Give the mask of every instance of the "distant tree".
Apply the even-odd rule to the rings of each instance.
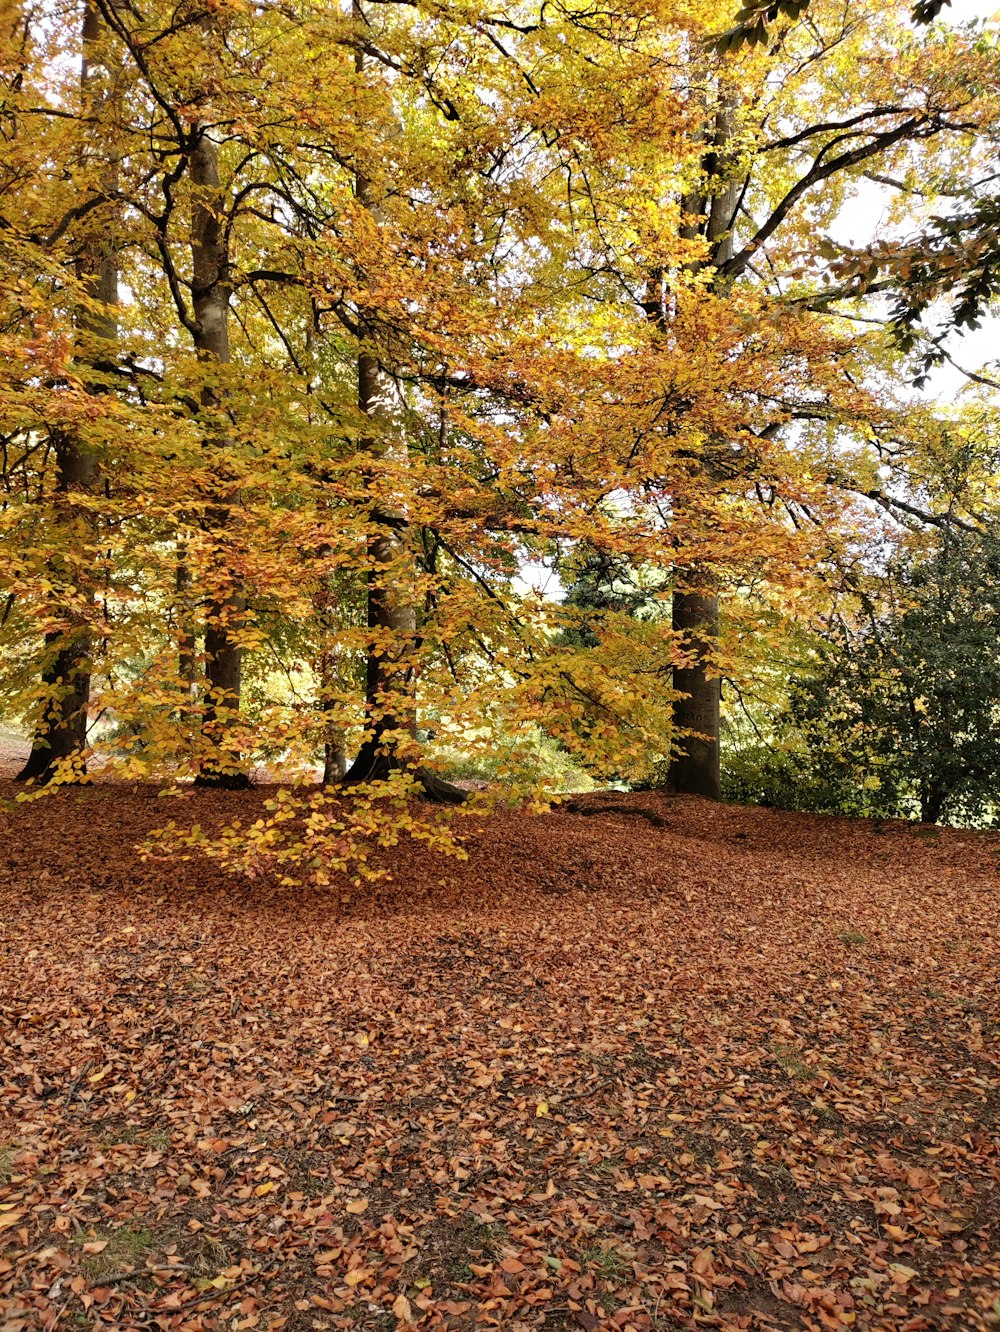
[[[798,734],[803,752],[796,766],[804,804],[869,815],[904,816],[917,812],[925,823],[993,821],[996,817],[1000,759],[1000,542],[994,535],[948,534],[934,554],[907,556],[891,572],[884,604],[865,598],[856,620],[839,619],[823,641],[814,672],[794,685],[784,728],[787,737]],[[791,790],[788,750],[780,767],[782,783]]]
[[[663,601],[657,599],[657,583],[661,588],[666,580],[660,571],[638,570],[622,554],[591,548],[579,554],[567,585],[564,605],[571,613],[561,635],[562,642],[581,647],[594,647],[598,644],[597,624],[601,617],[610,612],[645,619],[666,615]]]

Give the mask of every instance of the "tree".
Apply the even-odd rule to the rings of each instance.
[[[69,424],[53,426],[47,437],[55,460],[51,499],[53,525],[59,528],[58,549],[50,562],[51,583],[60,600],[47,611],[40,694],[36,704],[31,751],[16,780],[41,783],[85,775],[92,660],[95,522],[89,506],[99,481],[100,459],[85,430]],[[103,203],[115,188],[118,96],[115,69],[98,9],[88,0],[82,15],[79,97],[79,132],[71,168],[75,191],[71,205],[53,232],[65,231],[70,239],[75,285],[73,308],[77,360],[85,392],[97,396],[106,390],[101,368],[115,339],[118,280],[114,214]]]
[[[903,549],[887,573],[882,594],[864,595],[853,610],[842,610],[817,645],[809,673],[792,684],[790,710],[777,732],[801,752],[803,788],[815,787],[825,807],[878,816],[906,816],[916,811],[925,823],[994,821],[1000,764],[1000,550],[996,536],[947,532],[932,551]]]
[[[831,293],[824,231],[859,174],[868,169],[920,172],[934,191],[996,110],[984,89],[994,57],[959,35],[922,45],[880,5],[845,25],[841,6],[818,4],[775,62],[757,49],[723,57],[706,51],[713,5],[605,15],[530,5],[518,17],[453,0],[443,6],[170,6],[155,0],[141,10],[97,0],[123,98],[114,187],[88,195],[47,169],[80,127],[68,107],[56,30],[36,24],[39,57],[17,101],[46,127],[46,154],[4,140],[4,165],[27,173],[32,192],[6,202],[0,231],[17,283],[5,309],[1,414],[20,451],[4,472],[3,544],[10,556],[3,686],[17,711],[29,705],[24,644],[51,598],[46,571],[66,543],[35,496],[54,493],[54,465],[32,445],[47,421],[101,411],[102,485],[88,504],[102,531],[92,691],[102,756],[116,772],[238,783],[260,757],[305,782],[322,749],[353,751],[358,787],[346,816],[323,791],[305,819],[320,865],[358,827],[391,837],[417,819],[406,803],[455,736],[486,749],[500,736],[549,730],[599,773],[629,772],[674,751],[693,788],[715,793],[719,679],[740,677],[739,645],[778,600],[808,615],[829,549],[848,541],[855,491],[899,505],[878,474],[880,450],[934,435],[926,413],[890,384],[899,356],[863,306],[864,284]],[[105,210],[121,219],[118,272],[129,297],[101,366],[101,394],[78,392],[64,338],[50,337],[39,370],[39,311],[71,256],[67,226],[51,241],[60,219]],[[530,560],[573,562],[588,552],[648,579],[676,616],[639,618],[610,606],[590,617],[588,644],[566,637],[582,608],[531,596],[517,575]],[[256,854],[304,826],[282,812],[280,823],[228,835],[227,854]],[[516,801],[532,794],[519,774],[501,794]],[[54,219],[43,235],[31,212]]]
[[[781,319],[783,308],[811,316],[817,337],[836,297],[877,300],[883,287],[860,280],[846,283],[836,295],[829,288],[828,258],[838,252],[823,237],[850,184],[866,172],[892,173],[895,165],[912,172],[918,159],[924,165],[924,193],[932,193],[936,160],[947,162],[950,149],[992,105],[975,80],[955,80],[953,63],[960,50],[976,53],[983,76],[993,56],[965,37],[936,40],[920,49],[904,35],[896,11],[857,5],[850,12],[814,4],[809,23],[788,30],[766,56],[746,57],[739,68],[713,55],[691,55],[690,78],[704,104],[699,135],[705,147],[680,206],[680,234],[692,243],[687,273],[720,298],[748,286],[768,293],[770,318]],[[677,733],[687,738],[670,771],[673,788],[718,797],[720,749],[719,708],[720,671],[713,647],[718,634],[720,584],[710,551],[707,559],[678,567],[674,623],[687,647],[686,661],[677,668]],[[825,403],[790,391],[773,403],[761,402],[744,428],[743,440],[709,440],[698,453],[704,489],[711,493],[746,484],[765,437],[786,438],[810,418],[832,423],[841,411],[842,396],[833,385]],[[643,306],[657,334],[668,337],[680,275],[658,266],[652,270]],[[912,62],[918,49],[925,58],[919,73]],[[845,85],[857,101],[844,105]],[[685,522],[675,503],[671,521]],[[853,383],[856,372],[844,364],[844,373]],[[854,304],[848,315],[867,318]],[[850,411],[839,417],[850,430]]]
[[[218,496],[205,516],[218,550],[217,557],[222,590],[206,610],[205,643],[207,702],[202,726],[214,752],[195,779],[201,784],[240,788],[249,784],[241,766],[241,755],[230,738],[233,725],[239,718],[243,657],[240,634],[247,601],[236,572],[224,568],[231,553],[226,537],[241,498],[231,482],[226,452],[230,446],[224,415],[224,397],[208,372],[199,398],[212,424],[212,434],[205,445],[220,451],[215,466],[219,474]],[[211,91],[198,90],[198,99],[207,115],[199,115],[192,125],[186,151],[192,189],[190,319],[185,315],[197,352],[211,367],[230,364],[230,304],[232,293],[230,246],[231,225],[220,173],[220,153],[211,112]],[[206,13],[198,23],[210,55],[219,60],[220,35],[216,21]]]

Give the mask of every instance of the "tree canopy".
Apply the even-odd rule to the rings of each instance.
[[[3,611],[0,698],[35,734],[27,791],[102,769],[122,776],[240,786],[258,762],[299,783],[312,780],[318,756],[358,794],[349,816],[322,792],[276,799],[272,818],[233,833],[225,854],[304,857],[318,874],[354,855],[353,829],[431,833],[406,799],[417,789],[447,803],[463,797],[443,780],[441,753],[456,740],[479,754],[540,727],[595,773],[646,779],[665,763],[686,790],[717,788],[719,680],[746,680],[754,643],[815,617],[862,521],[944,520],[922,481],[949,453],[952,425],[909,391],[907,367],[930,296],[979,282],[974,258],[942,268],[939,221],[925,222],[924,203],[954,198],[956,182],[991,171],[999,67],[994,43],[962,30],[914,29],[904,6],[815,2],[774,47],[711,48],[718,7],[698,0],[600,11],[578,4],[272,4],[90,0],[10,11],[0,41],[3,85],[0,232]],[[565,565],[586,553],[636,571],[664,613],[629,617],[605,606],[574,639],[575,601],[533,594],[522,574],[535,563]],[[898,223],[924,232],[924,264],[877,246],[863,262],[836,242],[837,218],[864,178],[899,181]],[[533,799],[539,789],[528,746],[512,746],[494,798]],[[910,302],[911,343],[893,337],[887,291]]]

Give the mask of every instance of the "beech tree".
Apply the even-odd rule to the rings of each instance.
[[[230,229],[220,171],[220,150],[216,141],[217,129],[209,116],[196,119],[191,127],[188,166],[192,188],[190,317],[180,308],[200,357],[215,365],[230,364]],[[206,610],[205,625],[206,706],[203,729],[221,750],[229,723],[240,710],[243,649],[239,640],[240,622],[246,610],[246,600],[237,575],[227,569],[231,582]],[[215,429],[207,443],[220,451],[216,466],[219,476],[217,500],[205,517],[218,546],[219,565],[227,563],[227,535],[240,495],[227,487],[229,467],[225,455],[229,443],[224,418],[224,397],[208,376],[201,389],[200,402],[214,419]],[[246,775],[239,770],[239,752],[220,760],[216,758],[197,777],[201,784],[246,785]],[[206,13],[199,22],[210,57],[221,58],[220,40],[216,22]],[[199,93],[199,100],[211,97],[207,90]]]
[[[720,51],[732,51],[744,44],[759,45],[771,39],[773,30],[771,26],[784,20],[795,22],[808,14],[812,0],[749,0],[735,11],[735,21],[731,27],[714,39],[713,45]],[[917,0],[912,9],[913,20],[918,23],[930,23],[951,5],[951,0]]]
[[[84,772],[92,655],[92,607],[98,586],[93,564],[97,539],[92,501],[100,476],[100,457],[85,423],[55,420],[31,442],[52,454],[51,511],[54,541],[47,563],[49,597],[43,607],[44,645],[34,711],[31,752],[17,780],[44,782]],[[115,71],[98,10],[88,2],[83,9],[80,31],[80,74],[72,136],[63,140],[63,166],[73,183],[72,199],[47,235],[35,234],[30,243],[46,252],[65,238],[66,263],[72,264],[72,279],[65,284],[72,309],[74,374],[84,394],[99,395],[107,388],[102,362],[114,352],[118,274],[114,215],[105,202],[115,188],[118,100]],[[19,178],[21,142],[35,127],[17,103],[27,54],[26,37],[12,49],[7,84],[12,93],[7,132],[14,145],[6,172],[8,189],[24,188]],[[12,37],[28,21],[18,14],[12,24]]]
[[[905,441],[914,458],[939,435],[931,413],[892,384],[900,356],[873,317],[879,294],[868,275],[839,274],[825,234],[865,170],[919,178],[933,195],[963,159],[983,154],[982,129],[995,121],[995,51],[960,34],[915,37],[902,10],[820,4],[772,50],[711,51],[714,5],[607,14],[529,5],[515,13],[465,6],[124,6],[93,0],[116,97],[113,174],[51,173],[89,124],[71,104],[63,50],[80,39],[65,23],[28,22],[10,115],[35,115],[47,144],[5,139],[3,169],[32,187],[4,211],[1,236],[17,285],[5,298],[3,547],[11,553],[2,678],[12,715],[37,717],[47,631],[70,632],[52,609],[52,570],[72,543],[59,521],[57,461],[35,445],[70,422],[99,447],[101,483],[76,504],[101,539],[72,629],[91,671],[91,735],[65,732],[67,774],[97,745],[111,773],[242,786],[257,759],[304,784],[321,748],[354,788],[349,815],[333,790],[280,798],[272,817],[223,837],[224,855],[347,864],[354,833],[438,835],[408,801],[418,790],[455,800],[436,768],[448,742],[488,750],[501,737],[548,730],[597,772],[645,779],[670,754],[676,788],[718,794],[719,679],[741,676],[741,641],[816,612],[823,561],[850,536],[856,494],[887,500],[878,471],[885,441]],[[594,615],[586,644],[569,635],[575,608],[527,592],[518,572],[534,561],[571,561],[584,551],[647,571],[668,616]],[[124,297],[97,364],[83,320],[109,317],[74,265],[83,227],[101,219]],[[491,798],[528,799],[538,788],[522,744]]]
[[[844,198],[845,182],[871,174],[913,173],[923,159],[925,196],[936,169],[950,169],[951,155],[975,130],[991,77],[953,80],[951,59],[976,42],[961,37],[935,43],[940,65],[924,62],[921,78],[911,78],[913,54],[926,49],[904,38],[897,13],[855,6],[848,12],[814,6],[810,21],[782,32],[764,59],[741,70],[743,77],[728,87],[713,55],[703,58],[700,81],[707,106],[701,135],[706,147],[693,190],[682,198],[682,235],[702,243],[693,271],[707,275],[709,290],[724,291],[741,282],[763,287],[778,308],[786,305],[814,315],[835,309],[826,262],[836,251],[823,235]],[[712,658],[720,617],[712,573],[705,568],[678,572],[673,621],[688,641],[693,658],[676,672],[679,697],[674,712],[679,733],[690,737],[669,771],[673,789],[719,796],[719,666]],[[782,404],[782,412],[758,414],[757,436],[783,432],[807,419],[833,421],[838,409],[834,400]],[[879,300],[885,285],[872,282],[866,266],[841,265],[838,298]],[[655,270],[646,307],[656,327],[668,319],[668,288],[662,270]],[[855,63],[847,86],[858,93],[856,105],[845,105],[841,75],[847,60]],[[728,445],[713,459],[706,450],[702,466],[717,471]],[[899,44],[894,66],[883,64],[886,50]],[[743,20],[765,22],[761,6]],[[770,9],[803,10],[800,4]],[[869,318],[855,306],[850,314]]]

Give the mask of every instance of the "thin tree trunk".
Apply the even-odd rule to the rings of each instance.
[[[41,674],[44,698],[33,734],[31,752],[16,781],[45,784],[57,776],[86,775],[85,752],[91,680],[92,633],[88,611],[95,592],[81,561],[77,565],[70,556],[65,565],[53,569],[55,580],[66,579],[68,595],[61,614],[62,627],[45,635],[45,662]],[[117,335],[118,263],[115,242],[105,218],[103,231],[92,227],[78,246],[74,273],[86,296],[99,307],[79,308],[74,316],[84,362],[99,360],[99,343],[111,344]],[[82,159],[100,156],[104,189],[112,189],[116,182],[117,166],[113,148],[114,136],[106,114],[114,89],[102,44],[105,32],[98,10],[90,3],[85,3],[82,26],[81,97],[83,115],[89,116],[92,128],[83,132]],[[93,518],[72,496],[92,494],[99,477],[98,459],[76,433],[57,430],[52,437],[56,468],[55,491],[55,519],[69,550],[86,550],[94,541]],[[90,383],[87,391],[100,393],[100,384]]]
[[[347,756],[342,735],[328,735],[324,745],[324,764],[322,778],[322,785],[326,786],[340,784],[345,778],[347,771]]]
[[[196,697],[196,637],[193,614],[190,603],[191,574],[187,562],[185,545],[179,544],[177,550],[177,561],[175,573],[175,601],[178,620],[178,672],[186,702],[190,702]]]
[[[387,505],[377,505],[372,514],[374,530],[368,541],[369,567],[367,586],[368,624],[373,634],[366,661],[366,706],[369,733],[344,779],[349,784],[385,780],[394,770],[407,769],[417,778],[426,796],[442,802],[461,803],[466,794],[416,763],[416,681],[417,613],[412,553],[406,551],[407,516]],[[360,448],[374,457],[393,456],[402,463],[406,455],[404,407],[400,386],[372,352],[363,349],[358,358],[358,406],[362,416],[372,423],[373,431],[360,441]],[[378,207],[367,178],[360,172],[356,173],[356,196],[360,204],[378,218]],[[352,0],[355,19],[363,19],[360,0]],[[359,74],[364,70],[364,55],[356,53],[356,69]]]
[[[945,802],[945,794],[943,789],[933,783],[928,783],[923,788],[921,794],[921,821],[930,824],[938,824],[941,820]]]
[[[196,328],[194,339],[197,351],[207,366],[230,363],[229,318],[231,291],[222,190],[220,185],[219,150],[209,124],[200,124],[189,160],[190,179],[195,190],[192,225],[192,301]],[[238,635],[246,612],[246,598],[235,579],[226,587],[227,570],[216,566],[217,592],[206,613],[205,638],[207,693],[202,732],[213,749],[196,780],[198,784],[241,790],[250,784],[232,734],[239,721],[243,652]],[[231,509],[240,500],[235,490],[222,496],[206,517],[213,534],[220,539],[232,522]],[[221,392],[209,381],[201,391],[201,404],[211,413],[219,413],[222,406]],[[219,449],[219,471],[225,469],[225,452],[230,441],[223,431],[215,431],[211,442]],[[219,566],[226,559],[225,542],[219,539]]]
[[[461,803],[466,794],[416,762],[416,668],[417,612],[412,583],[412,555],[405,550],[406,516],[381,506],[372,513],[375,530],[369,540],[370,565],[367,588],[368,626],[374,633],[366,664],[366,707],[370,732],[345,777],[347,784],[385,780],[391,772],[404,768],[412,772],[427,797],[446,803]],[[362,353],[358,359],[359,407],[364,416],[381,428],[360,443],[363,449],[373,453],[393,452],[398,459],[406,456],[400,388],[370,353]]]
[[[41,785],[60,775],[64,781],[74,774],[79,779],[86,775],[85,753],[91,678],[92,633],[87,610],[79,602],[92,603],[93,591],[73,569],[68,574],[76,601],[63,609],[64,626],[45,635],[45,662],[41,674],[44,696],[41,711],[35,725],[29,757],[15,779],[19,782],[33,781]],[[55,521],[64,531],[64,539],[84,547],[93,539],[92,526],[84,511],[75,510],[71,496],[91,492],[98,475],[97,459],[83,449],[72,435],[60,432],[52,438],[56,458]]]
[[[336,639],[338,620],[335,590],[329,580],[313,598],[313,605],[321,627],[322,645],[316,666],[320,688],[320,707],[324,717],[322,731],[324,758],[321,784],[327,786],[342,783],[348,768],[343,728],[335,719],[338,654]]]

